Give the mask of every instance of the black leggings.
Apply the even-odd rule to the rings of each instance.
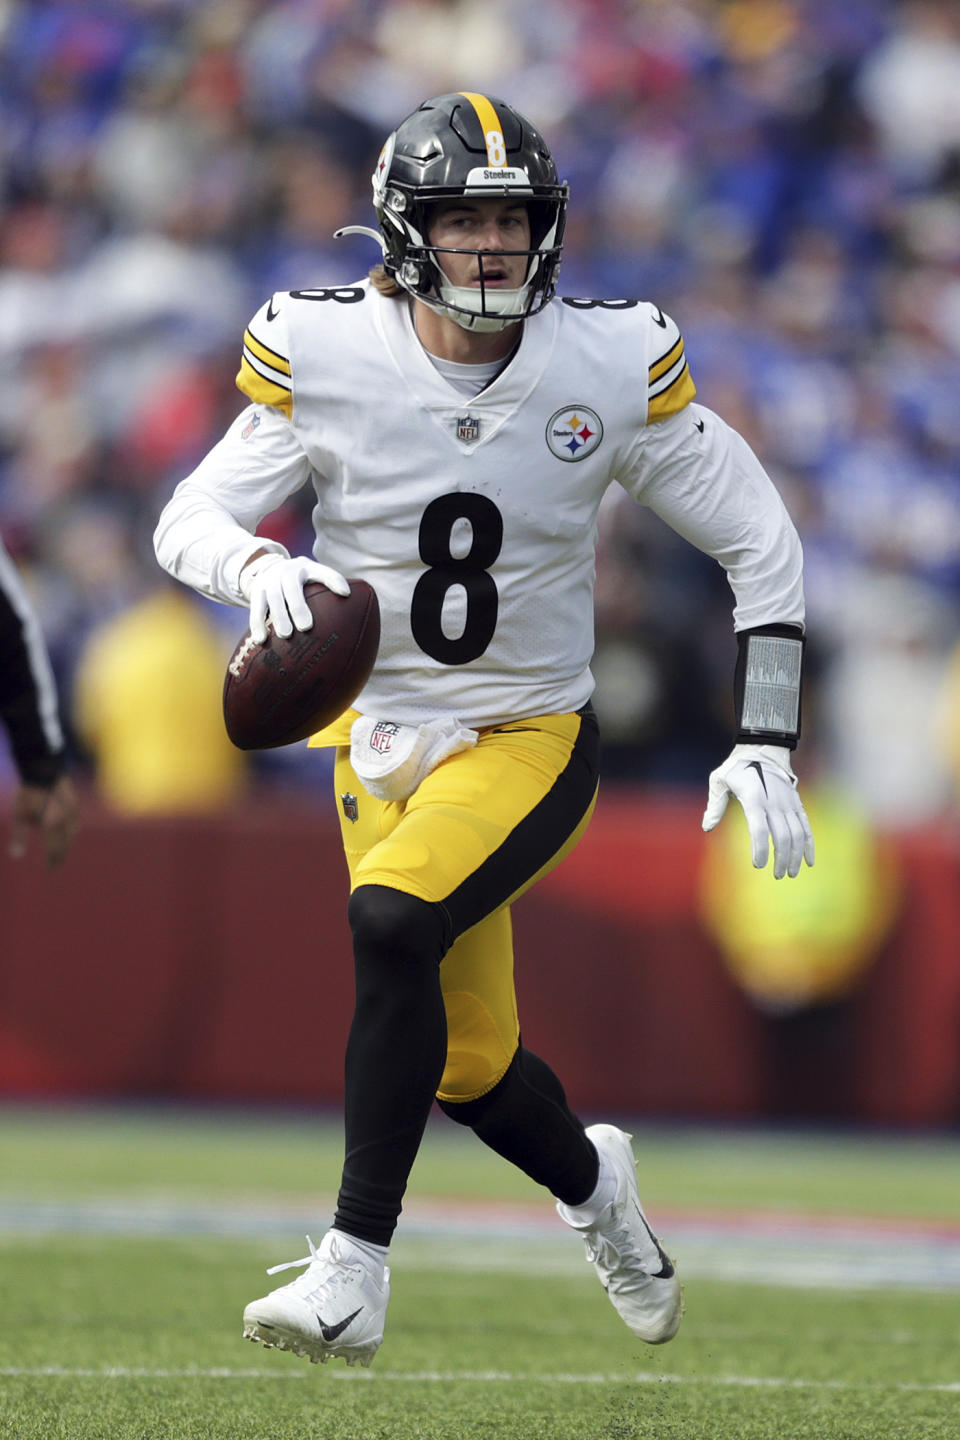
[[[360,886],[351,897],[347,911],[354,940],[356,1003],[345,1059],[345,1161],[335,1220],[336,1229],[370,1242],[388,1246],[400,1212],[403,1196],[446,1060],[446,1020],[438,967],[455,937],[445,906],[429,903],[384,886]],[[498,1084],[483,1097],[460,1104],[442,1102],[444,1113],[474,1129],[482,1140],[568,1204],[582,1203],[596,1186],[598,1164],[595,1150],[568,1106],[561,1083],[545,1063],[521,1047]]]

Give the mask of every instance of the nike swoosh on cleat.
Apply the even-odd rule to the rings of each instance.
[[[667,1279],[672,1277],[674,1273],[674,1266],[663,1250],[657,1238],[652,1231],[644,1215],[634,1201],[635,1208],[639,1217],[656,1249],[662,1264],[662,1268],[653,1278]]]
[[[335,1341],[361,1312],[363,1307],[360,1307],[337,1324],[331,1325],[325,1323],[319,1313],[317,1316],[323,1340],[328,1343]]]

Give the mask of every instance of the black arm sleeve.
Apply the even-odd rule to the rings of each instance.
[[[21,594],[13,582],[12,562],[0,546],[0,717],[7,730],[15,764],[24,783],[48,787],[54,783],[64,769],[64,756],[49,665],[38,631],[29,633]]]

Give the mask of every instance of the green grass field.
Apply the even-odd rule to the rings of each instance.
[[[0,1342],[0,1434],[22,1440],[334,1440],[602,1440],[679,1437],[715,1440],[957,1437],[960,1432],[960,1157],[956,1143],[634,1128],[644,1200],[685,1274],[687,1313],[679,1338],[666,1347],[646,1348],[624,1329],[582,1257],[578,1241],[557,1225],[535,1187],[444,1121],[432,1126],[412,1180],[408,1221],[392,1252],[393,1290],[384,1345],[369,1372],[319,1366],[242,1341],[239,1320],[245,1302],[272,1286],[264,1267],[305,1253],[304,1224],[318,1240],[328,1220],[339,1161],[338,1126],[299,1117],[39,1110],[10,1111],[0,1121],[0,1261],[4,1320]],[[792,1256],[791,1284],[763,1279],[787,1250]]]

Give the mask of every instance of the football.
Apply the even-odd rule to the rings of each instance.
[[[244,750],[277,748],[302,740],[332,722],[350,706],[368,680],[376,658],[380,635],[379,606],[375,590],[364,580],[350,579],[350,595],[342,598],[316,581],[304,585],[304,594],[315,621],[309,631],[294,630],[287,640],[270,632],[264,644],[255,644],[248,631],[238,644],[228,664],[223,688],[223,711],[227,734],[234,745]]]

